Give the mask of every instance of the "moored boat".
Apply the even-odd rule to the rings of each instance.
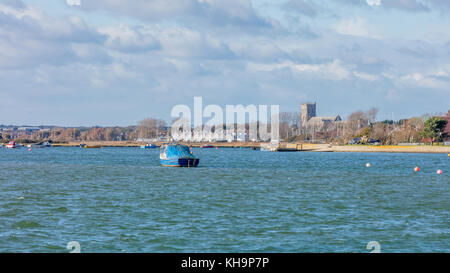
[[[215,148],[215,146],[211,145],[202,145],[201,148]]]
[[[48,141],[44,142],[43,142],[32,144],[27,145],[28,148],[47,148],[51,147],[51,143]]]
[[[184,145],[176,144],[170,144],[166,145],[161,145],[160,156],[161,165],[167,167],[197,167],[199,163],[199,159],[194,156],[191,150],[188,146]]]
[[[151,143],[148,144],[144,145],[141,145],[140,148],[143,149],[151,149],[159,147]]]
[[[18,148],[22,145],[17,144],[15,141],[10,141],[9,143],[5,145],[5,148],[9,148],[10,149],[14,148]]]
[[[85,145],[82,147],[87,148],[102,148],[102,146],[100,145]]]

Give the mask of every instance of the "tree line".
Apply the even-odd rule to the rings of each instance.
[[[415,143],[424,142],[439,142],[450,137],[444,131],[447,124],[447,119],[441,116],[433,116],[428,114],[418,117],[414,117],[407,119],[402,119],[397,121],[389,120],[375,121],[379,110],[376,108],[372,108],[366,111],[359,110],[350,114],[345,121],[333,122],[325,124],[319,127],[300,125],[300,112],[288,112],[280,113],[280,137],[287,141],[301,141],[322,142],[342,144],[347,144],[351,139],[359,138],[359,143],[364,144],[374,141],[384,144]]]
[[[49,140],[62,143],[64,142],[87,141],[134,141],[138,139],[155,139],[165,134],[166,133],[167,125],[165,121],[161,119],[147,118],[138,123],[136,126],[118,127],[99,127],[101,126],[71,128],[55,127],[51,129],[36,131],[31,133],[25,132],[3,132],[2,137],[2,142],[8,141],[13,139],[22,142],[35,142]]]
[[[279,127],[281,140],[294,142],[298,141],[320,142],[346,144],[350,139],[358,138],[361,144],[369,143],[372,139],[382,144],[415,143],[420,142],[438,142],[450,137],[444,131],[448,121],[444,118],[428,115],[395,121],[391,120],[376,121],[378,109],[372,108],[366,111],[356,111],[350,114],[345,121],[327,123],[320,127],[310,126],[302,126],[299,112],[281,112]],[[55,142],[94,141],[131,141],[164,138],[169,134],[168,125],[163,119],[147,118],[140,121],[136,126],[120,127],[87,127],[71,128],[55,127],[49,130],[43,130],[30,133],[25,132],[12,134],[7,132],[3,132],[0,141],[4,142],[13,139],[24,142],[33,142],[51,140]],[[244,127],[248,130],[249,124]]]

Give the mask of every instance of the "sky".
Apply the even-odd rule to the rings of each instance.
[[[170,121],[171,108],[178,104],[193,105],[194,96],[203,96],[203,104],[280,105],[280,111],[299,111],[301,102],[317,102],[317,114],[323,116],[340,115],[345,119],[350,113],[375,107],[379,109],[378,119],[397,119],[446,112],[450,109],[450,1],[446,0],[216,0],[78,0],[50,0],[0,0],[0,124],[80,126],[128,126],[148,117],[160,118]]]

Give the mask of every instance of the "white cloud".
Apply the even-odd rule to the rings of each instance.
[[[286,69],[287,68],[296,73],[302,74],[303,73],[309,73],[316,76],[320,78],[324,78],[334,80],[344,80],[349,78],[351,74],[349,70],[344,66],[340,60],[334,60],[333,62],[322,64],[301,64],[295,63],[291,61],[286,61],[279,63],[272,63],[268,64],[260,63],[249,63],[247,67],[249,71],[255,72],[262,71],[268,72],[276,70]]]
[[[380,6],[381,4],[381,0],[366,0],[367,4],[370,6]]]
[[[411,12],[426,12],[430,11],[429,2],[448,2],[448,0],[364,0],[339,0],[340,3],[350,5],[356,5],[360,7],[365,4],[370,7],[380,7],[384,9],[394,9],[402,11]]]
[[[376,81],[380,78],[378,76],[362,72],[354,71],[353,70],[353,75],[354,75],[359,78],[369,81],[374,82],[372,81]]]
[[[361,36],[359,37],[374,38],[378,39],[382,37],[381,36],[376,28],[368,23],[366,20],[361,17],[357,16],[358,17],[343,20],[335,26],[335,31],[340,34],[344,35]]]
[[[28,68],[44,64],[61,65],[75,61],[82,61],[82,59],[77,59],[77,54],[74,50],[73,44],[82,44],[87,43],[96,44],[102,41],[103,37],[94,29],[86,25],[83,19],[77,16],[68,16],[62,19],[56,19],[48,16],[40,10],[29,6],[15,5],[0,5],[0,20],[1,24],[0,33],[0,68]]]
[[[397,9],[412,12],[420,12],[429,11],[429,8],[419,0],[381,0],[381,5],[386,8],[391,9]]]
[[[296,12],[306,16],[315,17],[318,13],[318,11],[319,7],[313,2],[315,1],[295,0],[290,0],[284,5],[284,9],[289,12]]]
[[[98,29],[99,33],[103,34],[107,36],[105,43],[106,46],[113,49],[135,52],[158,49],[160,45],[157,40],[149,33],[143,28],[137,29],[133,29],[123,24],[117,26],[103,26]]]
[[[115,14],[120,14],[146,21],[154,22],[167,20],[169,18],[173,21],[187,21],[193,23],[199,23],[202,25],[229,26],[237,26],[242,30],[248,27],[260,27],[264,28],[273,26],[270,22],[258,15],[254,9],[250,0],[173,0],[169,1],[165,0],[141,0],[121,1],[98,0],[94,1],[85,1],[80,7],[87,10],[105,10]]]
[[[81,0],[66,0],[66,3],[70,6],[80,6],[81,4]]]
[[[83,121],[78,115],[68,116],[62,113],[51,115],[78,122],[92,122],[97,113],[85,107],[85,97],[93,97],[92,101],[101,101],[105,105],[124,105],[130,112],[111,111],[104,113],[108,120],[123,120],[125,115],[131,118],[121,124],[127,125],[144,116],[150,115],[167,118],[166,113],[175,100],[180,103],[190,100],[193,94],[218,98],[216,102],[263,103],[274,100],[284,106],[295,107],[305,98],[318,100],[323,108],[334,107],[341,103],[345,109],[349,101],[384,106],[386,96],[379,96],[389,90],[388,97],[408,102],[393,108],[418,110],[419,114],[426,111],[420,101],[415,104],[408,96],[413,92],[440,93],[439,97],[430,93],[430,99],[437,98],[441,104],[450,98],[450,69],[446,64],[450,63],[448,40],[432,43],[411,40],[400,34],[391,40],[379,34],[381,30],[367,17],[363,17],[364,12],[383,13],[386,17],[399,12],[386,12],[385,7],[396,5],[382,0],[379,8],[364,10],[351,5],[335,11],[338,16],[322,21],[321,7],[317,5],[317,14],[306,19],[312,22],[320,19],[320,23],[309,26],[317,34],[313,39],[307,38],[294,27],[289,19],[278,27],[267,30],[263,25],[272,18],[262,18],[249,1],[159,1],[84,1],[76,16],[58,15],[59,10],[52,10],[50,16],[38,8],[39,4],[21,5],[0,4],[0,80],[5,97],[0,101],[0,115],[24,117],[20,111],[5,112],[6,102],[17,101],[12,95],[30,98],[30,103],[36,110],[36,121],[48,107],[49,100],[56,105],[72,104],[73,108],[86,113]],[[420,59],[404,53],[404,48],[425,49]],[[97,5],[106,20],[91,22],[97,15]],[[129,23],[117,14],[139,18]],[[360,12],[358,16],[340,21],[343,16]],[[377,7],[379,1],[371,0],[366,3]],[[90,5],[89,13],[83,10],[83,5]],[[34,123],[34,120],[23,119],[24,123]],[[37,123],[53,121],[40,119]],[[286,15],[285,9],[276,12]],[[314,3],[302,0],[296,3]],[[274,97],[273,92],[284,95]],[[339,98],[332,96],[339,91]],[[257,31],[245,31],[251,27]],[[395,23],[398,18],[390,18]]]
[[[441,68],[440,70],[432,72],[416,72],[408,74],[403,76],[399,79],[401,83],[407,86],[423,87],[427,88],[436,89],[446,90],[450,89],[450,81],[449,72]]]
[[[192,59],[226,59],[233,58],[234,54],[230,49],[227,44],[223,42],[220,38],[190,28],[182,27],[160,27],[156,28],[147,28],[147,31],[155,37],[161,45],[162,53],[165,57],[171,58]]]

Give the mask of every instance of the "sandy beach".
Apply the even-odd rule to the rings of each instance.
[[[353,146],[347,145],[345,146],[333,146],[327,149],[333,152],[376,152],[381,153],[379,152],[388,153],[439,153],[450,154],[450,146],[397,146],[393,145],[381,146],[369,146],[359,145]],[[321,149],[316,150],[320,151]]]
[[[281,143],[280,147],[283,148],[301,151],[318,152],[367,152],[400,153],[439,153],[450,154],[450,146],[409,146],[387,145],[382,145],[378,146],[372,145],[342,145],[320,144],[296,143]],[[138,147],[146,143],[127,141],[97,141],[91,142],[87,142],[80,142],[58,143],[52,145],[56,147],[73,147],[78,146],[83,143],[89,145],[99,145],[103,147]],[[230,143],[226,142],[219,142],[215,143],[184,143],[192,147],[200,147],[204,145],[211,145],[220,148],[259,148],[263,145],[267,145],[269,143],[257,142],[234,142]],[[155,143],[156,145],[160,145],[160,143]]]

